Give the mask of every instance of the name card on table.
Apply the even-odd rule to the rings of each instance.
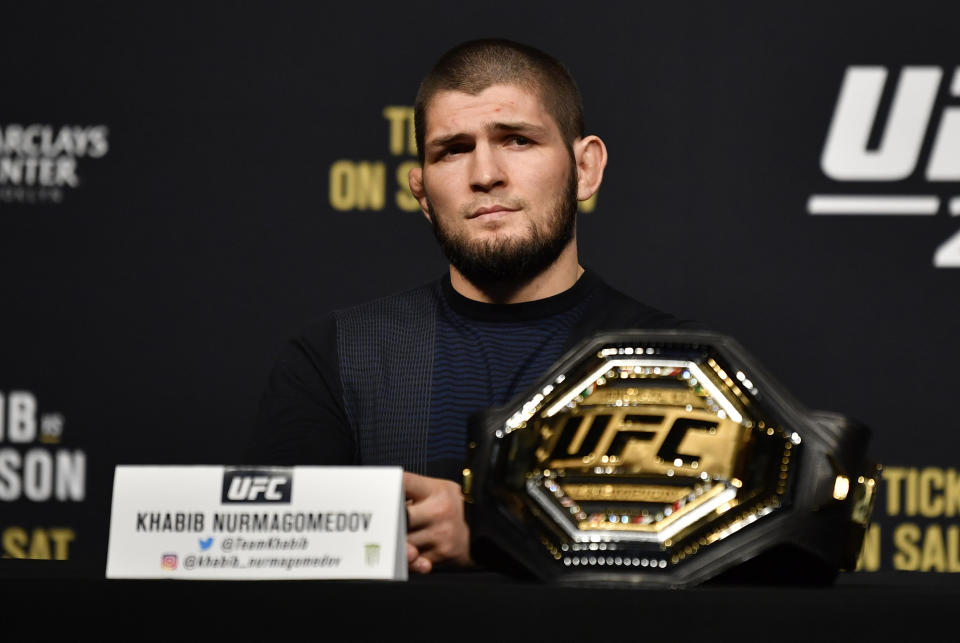
[[[407,580],[405,505],[401,467],[313,466],[278,468],[207,466],[120,466],[115,471],[106,572],[107,579],[161,578],[206,580],[353,579]]]

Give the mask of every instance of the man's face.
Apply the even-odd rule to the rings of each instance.
[[[439,92],[429,104],[426,115],[422,205],[428,212],[438,239],[452,264],[470,280],[478,284],[505,279],[520,280],[530,279],[550,265],[574,237],[577,196],[577,174],[570,146],[565,142],[553,117],[544,109],[535,93],[513,85],[493,85],[477,95],[453,91]]]

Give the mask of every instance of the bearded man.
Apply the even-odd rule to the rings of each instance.
[[[576,236],[577,202],[591,198],[600,187],[608,154],[602,139],[584,132],[582,101],[574,80],[561,62],[530,46],[503,40],[480,40],[463,43],[443,55],[421,83],[415,103],[415,126],[420,166],[410,171],[409,184],[450,263],[449,272],[434,282],[347,309],[334,311],[288,343],[277,360],[262,398],[249,460],[259,464],[402,465],[408,512],[408,559],[412,572],[428,573],[436,566],[470,566],[469,531],[464,518],[460,481],[466,452],[467,418],[475,411],[507,403],[543,375],[571,345],[600,330],[631,328],[678,328],[688,323],[638,302],[613,289],[579,263]]]

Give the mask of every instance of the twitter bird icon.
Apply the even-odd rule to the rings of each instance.
[[[209,538],[199,540],[199,544],[202,551],[206,551],[212,546],[214,539],[213,537],[207,537]]]

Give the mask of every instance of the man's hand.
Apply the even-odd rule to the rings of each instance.
[[[469,552],[469,531],[464,518],[463,496],[459,485],[451,481],[404,472],[403,480],[407,502],[408,523],[407,544],[408,563],[411,570],[420,573],[429,573],[436,563],[447,563],[464,566],[472,564]]]

